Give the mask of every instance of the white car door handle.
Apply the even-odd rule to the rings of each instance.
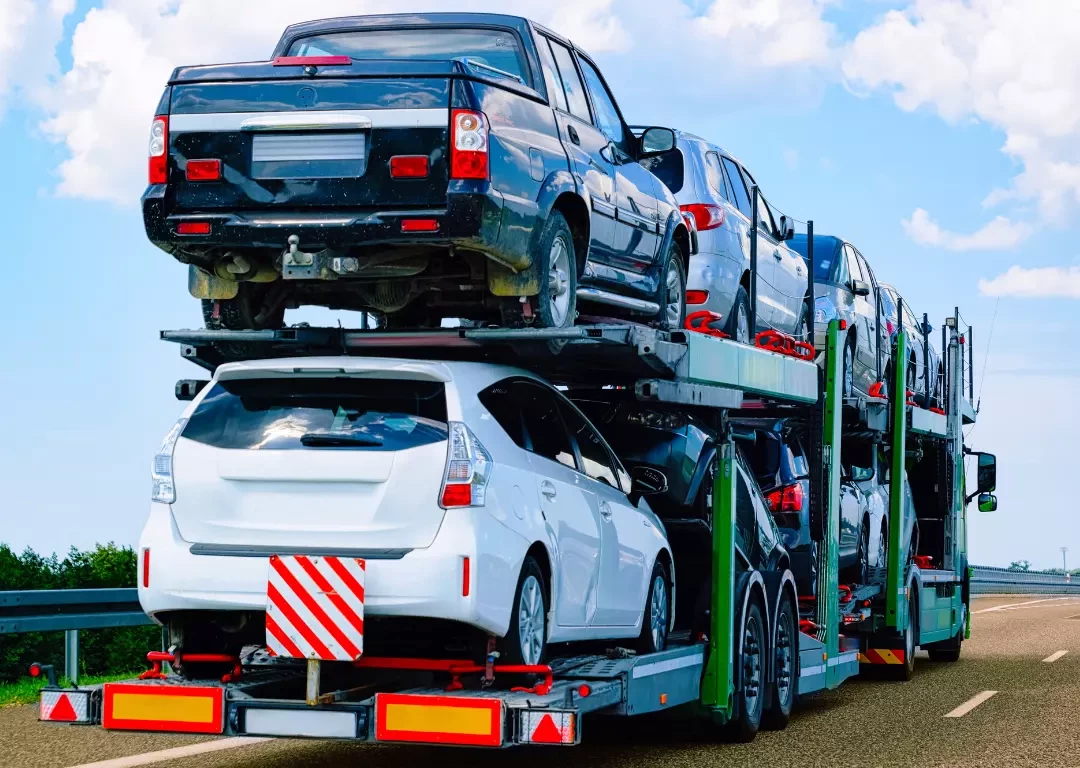
[[[774,250],[774,254],[773,252],[774,257],[777,261],[781,261],[782,260],[782,256],[779,250]]]
[[[605,501],[600,502],[600,512],[602,517],[606,520],[610,520],[612,516],[612,511],[610,505]]]
[[[557,494],[554,484],[548,481],[543,481],[540,486],[541,494],[549,500],[553,500],[556,498]]]

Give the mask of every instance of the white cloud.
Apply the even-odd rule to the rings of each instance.
[[[928,105],[950,122],[976,118],[1006,132],[1003,151],[1024,166],[1009,188],[992,191],[984,202],[991,206],[1010,199],[1036,200],[1044,217],[1059,221],[1080,202],[1080,16],[1063,0],[917,0],[904,11],[889,11],[878,23],[857,34],[842,64],[843,74],[854,90],[890,90],[899,108],[909,111]]]
[[[1059,298],[1080,299],[1080,266],[1027,268],[1019,266],[1012,266],[1005,272],[991,279],[980,279],[978,285],[981,295],[1027,298]]]
[[[1000,215],[978,230],[970,234],[960,234],[943,229],[932,219],[927,211],[918,207],[913,213],[910,219],[902,220],[901,224],[909,237],[918,244],[938,247],[953,251],[992,250],[1007,250],[1013,248],[1027,238],[1032,232],[1031,226],[1022,222],[1014,222]]]
[[[341,15],[432,10],[431,0],[243,0],[104,0],[102,7],[88,11],[75,28],[71,51],[72,65],[47,87],[35,88],[36,100],[47,113],[41,125],[46,135],[65,146],[69,156],[58,168],[58,191],[65,195],[133,204],[144,187],[145,147],[150,118],[171,70],[178,65],[266,59],[284,27],[293,22]],[[733,89],[753,95],[775,91],[758,86],[773,75],[792,84],[788,92],[795,93],[799,81],[820,89],[820,69],[832,65],[834,29],[820,17],[826,0],[714,0],[698,15],[680,0],[670,0],[659,13],[654,0],[520,0],[512,9],[498,0],[458,0],[456,8],[466,11],[507,11],[528,16],[568,36],[588,51],[597,53],[631,121],[697,114],[703,94],[699,77],[688,78],[679,73],[740,70],[740,79],[716,78],[703,98],[720,100]],[[33,5],[35,0],[0,0],[0,94],[3,90],[5,30],[16,28],[2,16]],[[43,46],[56,73],[55,42]],[[639,96],[636,105],[626,91],[630,82]],[[70,5],[74,0],[52,0],[53,4]],[[647,66],[640,51],[648,50]]]
[[[1,0],[0,5],[0,100],[14,85],[26,91],[37,91],[57,69],[53,51],[61,36],[63,19],[74,8],[74,0]]]

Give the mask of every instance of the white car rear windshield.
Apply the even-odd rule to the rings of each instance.
[[[289,56],[343,55],[362,60],[381,59],[443,61],[466,58],[517,76],[528,83],[529,77],[521,47],[516,34],[508,30],[444,28],[406,28],[393,30],[356,30],[330,33],[302,38],[293,43],[289,51]]]
[[[278,378],[227,380],[216,383],[193,413],[182,437],[218,448],[262,450],[336,450],[397,451],[446,440],[448,427],[444,385],[440,382],[413,380],[343,377],[339,378]]]

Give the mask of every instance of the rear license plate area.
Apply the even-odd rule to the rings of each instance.
[[[253,136],[252,147],[251,176],[256,179],[309,179],[354,178],[363,176],[366,170],[367,154],[367,137],[365,133],[333,131],[316,133],[258,134]]]

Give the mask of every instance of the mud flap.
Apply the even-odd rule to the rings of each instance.
[[[488,258],[487,265],[487,280],[490,293],[495,296],[504,297],[534,296],[539,294],[541,276],[539,263],[534,261],[532,265],[525,269],[517,272]]]
[[[188,291],[196,299],[223,300],[228,300],[236,298],[239,292],[239,282],[221,279],[194,265],[189,265]]]

